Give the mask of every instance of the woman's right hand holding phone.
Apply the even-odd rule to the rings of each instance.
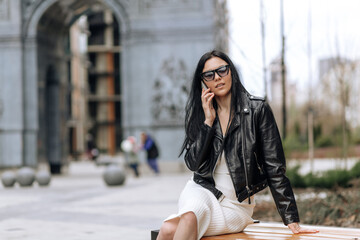
[[[210,92],[210,89],[204,89],[203,87],[201,97],[203,110],[204,110],[205,117],[205,121],[204,123],[211,127],[212,127],[214,121],[216,116],[216,113],[212,103],[212,99],[215,97],[214,93]]]

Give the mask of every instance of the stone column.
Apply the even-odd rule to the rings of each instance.
[[[24,79],[23,83],[24,89],[23,93],[24,103],[24,119],[23,142],[24,146],[23,147],[24,154],[23,155],[23,164],[27,166],[36,166],[38,161],[37,160],[37,143],[38,121],[38,102],[37,97],[38,93],[37,74],[37,54],[36,41],[35,37],[29,37],[24,40],[23,59],[23,65]]]
[[[6,167],[21,166],[23,163],[23,151],[24,147],[23,140],[23,129],[24,131],[23,116],[23,74],[22,59],[23,57],[21,35],[21,25],[20,0],[1,0],[0,3],[0,167]]]

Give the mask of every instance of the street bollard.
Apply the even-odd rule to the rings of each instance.
[[[28,167],[22,167],[17,173],[17,180],[20,185],[21,186],[23,187],[32,186],[32,185],[35,180],[35,172],[32,168]]]
[[[123,185],[125,181],[126,177],[125,171],[120,167],[116,165],[109,165],[105,170],[104,175],[103,173],[103,178],[105,182],[108,186],[112,186]]]
[[[2,183],[4,186],[5,187],[13,187],[16,181],[16,177],[15,173],[14,173],[11,171],[5,171],[2,175],[1,179]]]
[[[51,180],[51,176],[49,172],[45,170],[39,170],[41,171],[37,172],[36,177],[35,176],[37,183],[38,181],[39,186],[45,186],[49,185],[49,184]]]

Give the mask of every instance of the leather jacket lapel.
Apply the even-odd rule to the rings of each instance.
[[[223,140],[222,132],[219,119],[217,118],[219,117],[216,117],[214,123],[214,125],[213,125],[215,129],[215,136],[220,139]]]

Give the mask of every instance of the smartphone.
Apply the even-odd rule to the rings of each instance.
[[[208,89],[208,88],[204,82],[202,80],[201,83],[202,88],[207,89]]]
[[[205,81],[201,81],[201,84],[202,88],[206,90],[207,88],[208,90],[208,88],[204,82]],[[211,91],[208,92],[211,93]],[[212,104],[212,99],[211,102]]]

